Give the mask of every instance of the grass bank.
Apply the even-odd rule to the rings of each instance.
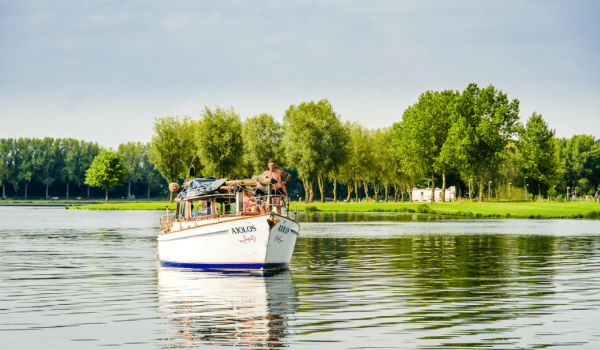
[[[580,218],[594,219],[600,218],[600,205],[592,202],[576,202],[486,202],[482,203],[468,202],[458,202],[427,204],[409,203],[316,203],[309,204],[294,202],[290,203],[290,209],[294,211],[297,206],[299,211],[351,212],[381,212],[426,213],[461,217],[482,218]],[[104,204],[85,205],[71,208],[72,209],[103,210],[164,210],[167,205],[171,211],[175,209],[175,203],[169,204],[167,200],[163,202],[119,202]]]
[[[171,204],[167,201],[157,201],[155,202],[117,202],[105,204],[105,203],[89,205],[85,205],[74,207],[68,208],[71,209],[100,210],[165,210],[165,207],[168,206],[170,210],[174,210],[176,206],[176,203],[171,203]]]
[[[600,205],[592,202],[575,202],[486,202],[482,203],[470,202],[457,202],[428,204],[408,203],[316,203],[309,204],[301,203],[291,203],[292,211],[297,206],[299,211],[357,212],[401,212],[426,213],[464,217],[487,218],[493,217],[504,218],[584,218],[593,219],[600,218]]]

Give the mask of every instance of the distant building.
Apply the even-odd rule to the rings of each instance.
[[[428,188],[425,189],[413,188],[412,193],[412,198],[413,202],[429,202],[432,197],[432,189]],[[451,186],[445,190],[445,201],[456,201],[456,191],[455,186]],[[441,189],[437,188],[435,190],[435,201],[437,202],[441,201]]]

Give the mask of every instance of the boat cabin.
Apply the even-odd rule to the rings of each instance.
[[[219,194],[213,194],[177,201],[176,212],[175,210],[174,220],[179,221],[196,221],[237,216],[254,216],[273,212],[283,215],[287,215],[288,207],[281,201],[274,201],[274,196],[255,196],[247,192],[243,192]]]

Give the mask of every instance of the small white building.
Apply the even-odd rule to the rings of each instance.
[[[429,202],[432,198],[432,189],[428,188],[425,189],[413,188],[412,193],[412,198],[413,202]],[[445,190],[445,201],[456,201],[456,193],[455,186],[451,186]],[[435,190],[435,201],[437,202],[441,201],[441,189],[437,188]]]

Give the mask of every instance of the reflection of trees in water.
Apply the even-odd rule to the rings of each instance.
[[[212,272],[195,272],[161,267],[159,271],[159,293],[162,310],[167,321],[174,328],[169,331],[168,347],[184,347],[206,345],[242,345],[256,347],[276,348],[285,346],[285,339],[289,333],[289,315],[295,313],[296,295],[290,272],[284,271],[275,275],[260,276],[223,274]]]
[[[468,323],[490,322],[518,317],[526,314],[530,316],[542,315],[545,309],[554,306],[550,298],[553,294],[556,259],[556,248],[566,237],[535,235],[445,235],[423,234],[386,239],[369,237],[331,238],[301,238],[297,243],[294,263],[298,268],[294,274],[299,293],[304,296],[319,296],[327,301],[310,305],[303,303],[299,306],[301,311],[351,308],[360,306],[378,308],[377,303],[386,308],[385,304],[395,304],[399,312],[393,316],[387,315],[388,320],[396,318],[397,322],[424,323],[426,328],[442,328]],[[338,295],[370,295],[367,299],[350,302],[334,299]],[[335,323],[328,321],[320,325]]]

